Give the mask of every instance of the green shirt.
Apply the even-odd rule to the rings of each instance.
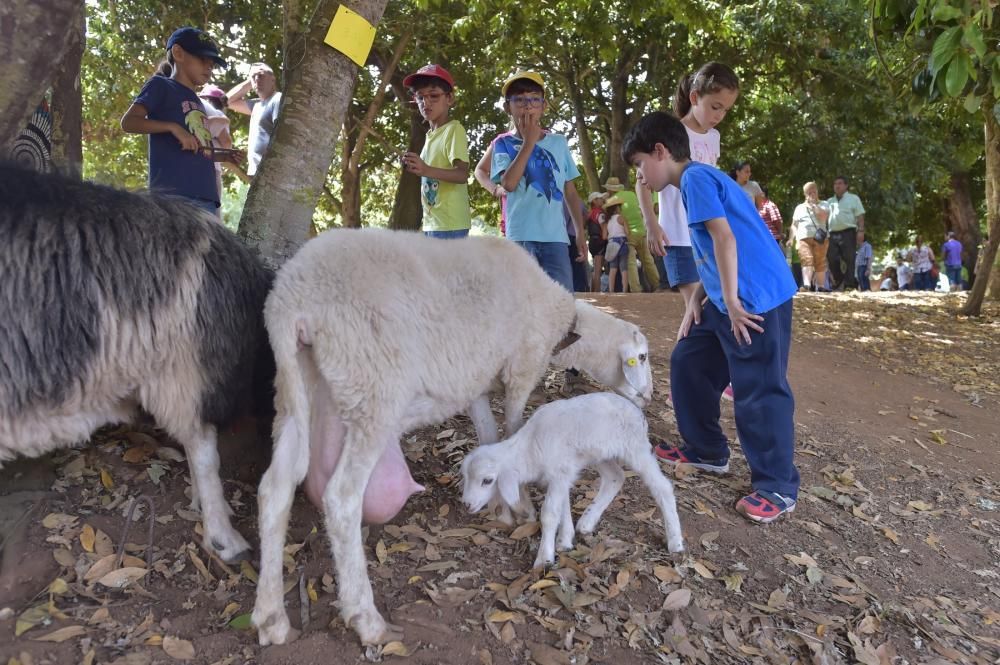
[[[631,237],[640,237],[646,235],[646,228],[643,219],[637,196],[634,192],[626,189],[612,194],[622,200],[622,214],[626,222]]]
[[[467,184],[445,182],[423,176],[421,180],[421,198],[423,210],[422,231],[446,231],[467,229],[471,228],[471,217]],[[440,127],[427,132],[425,144],[420,156],[426,164],[433,167],[445,169],[454,168],[455,161],[469,162],[468,142],[465,130],[457,120],[451,120]]]
[[[842,198],[832,197],[827,201],[830,211],[830,216],[828,222],[828,230],[832,232],[841,231],[857,227],[857,217],[866,213],[858,196],[850,192],[845,192]]]

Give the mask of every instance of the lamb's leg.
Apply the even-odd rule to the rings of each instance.
[[[258,498],[260,533],[260,571],[255,602],[251,622],[257,627],[259,643],[263,646],[270,644],[282,644],[287,641],[290,627],[283,600],[283,553],[289,516],[296,486],[305,478],[309,462],[308,432],[302,432],[295,418],[279,414],[275,424],[276,438],[271,464],[262,479]]]
[[[680,552],[684,550],[683,539],[672,482],[663,473],[649,446],[642,454],[636,456],[632,467],[639,475],[648,488],[659,507],[664,522],[668,552]]]
[[[372,423],[348,422],[343,452],[324,493],[323,500],[326,523],[336,570],[341,614],[346,624],[356,631],[364,644],[379,644],[402,638],[400,628],[387,624],[374,605],[373,592],[367,572],[366,558],[361,537],[363,495],[378,461],[386,447],[398,441],[399,433],[377,429]],[[397,420],[384,412],[381,416],[392,422]]]
[[[572,518],[572,511],[571,498],[567,496],[567,500],[564,503],[557,536],[557,547],[558,551],[567,551],[573,549],[574,543],[574,526]]]
[[[621,467],[616,462],[608,460],[597,464],[596,468],[600,475],[600,485],[599,490],[593,501],[584,512],[577,523],[577,530],[582,534],[588,534],[593,533],[603,513],[617,495],[623,485],[625,476]]]
[[[474,425],[480,445],[495,443],[499,440],[497,424],[490,407],[489,393],[485,393],[473,401],[468,410],[468,414]]]
[[[556,533],[562,520],[564,511],[568,509],[570,485],[563,482],[550,482],[541,512],[541,540],[534,564],[534,568],[540,568],[555,561],[555,543]]]

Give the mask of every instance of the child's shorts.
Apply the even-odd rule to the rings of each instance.
[[[667,246],[664,262],[670,285],[675,286],[701,281],[695,263],[692,246]]]
[[[608,238],[607,246],[605,252],[605,258],[609,269],[614,269],[627,270],[627,265],[629,250],[626,239],[627,238],[621,237]]]

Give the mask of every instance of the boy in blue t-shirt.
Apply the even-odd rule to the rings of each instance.
[[[498,136],[494,141],[490,177],[508,192],[506,199],[506,235],[535,257],[538,263],[551,278],[572,293],[573,289],[572,271],[567,247],[570,241],[563,215],[565,200],[577,231],[575,238],[578,248],[578,261],[584,261],[586,256],[586,241],[581,213],[582,203],[571,180],[580,175],[569,150],[566,137],[543,130],[540,120],[547,107],[543,79],[537,72],[520,71],[508,78],[503,85],[504,110],[510,114],[515,128],[514,132]]]
[[[684,463],[719,475],[729,470],[729,443],[719,424],[719,399],[727,383],[732,383],[738,437],[750,468],[753,493],[738,501],[736,510],[755,522],[770,522],[795,508],[800,477],[794,463],[794,399],[786,377],[791,336],[792,298],[797,289],[781,252],[754,206],[736,182],[714,167],[691,161],[688,135],[681,121],[667,113],[657,112],[645,116],[625,137],[622,156],[637,169],[638,180],[656,192],[671,184],[681,189],[701,284],[689,301],[671,360],[672,396],[683,447],[658,447],[657,455],[671,464]]]

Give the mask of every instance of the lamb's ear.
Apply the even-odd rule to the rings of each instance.
[[[498,487],[501,497],[507,505],[513,508],[517,506],[520,500],[520,486],[516,474],[509,470],[505,470],[500,473],[497,480]]]

